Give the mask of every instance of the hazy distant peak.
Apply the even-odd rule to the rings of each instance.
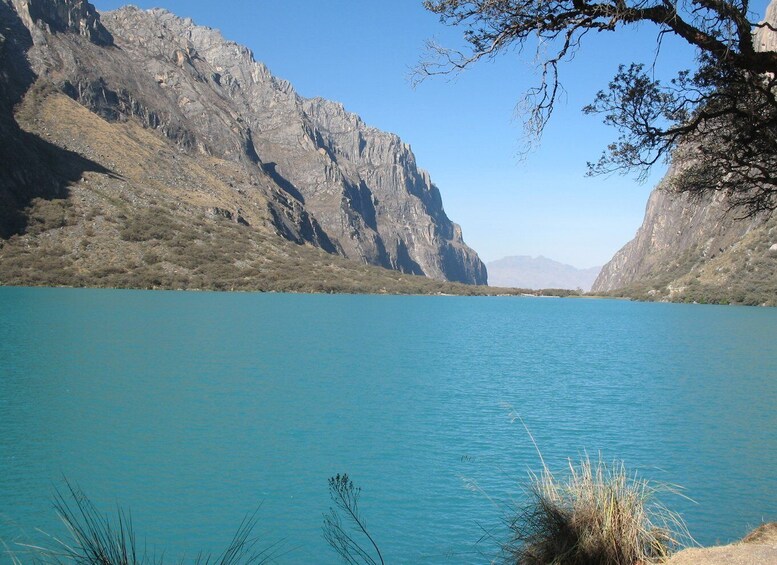
[[[586,269],[579,269],[573,266],[559,262],[541,255],[536,257],[523,255],[505,257],[487,264],[489,276],[489,285],[499,287],[512,287],[532,289],[553,288],[590,290],[602,267],[593,267]]]

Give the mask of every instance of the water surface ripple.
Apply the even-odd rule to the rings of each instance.
[[[389,563],[487,563],[505,538],[501,520],[521,501],[526,473],[540,468],[537,454],[515,414],[524,418],[551,468],[562,470],[567,458],[587,454],[620,459],[649,479],[682,485],[693,503],[677,497],[665,501],[684,514],[694,535],[704,544],[738,538],[762,520],[777,520],[777,310],[564,299],[290,295],[0,288],[0,538],[12,549],[17,542],[47,542],[39,530],[60,536],[63,530],[51,508],[51,493],[66,478],[80,485],[104,512],[130,508],[137,532],[147,546],[172,557],[193,556],[202,548],[216,552],[227,543],[245,514],[260,506],[258,532],[268,543],[284,538],[282,563],[338,563],[321,537],[322,514],[328,510],[327,477],[346,471],[362,489],[362,510]]]

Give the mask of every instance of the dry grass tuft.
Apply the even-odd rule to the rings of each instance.
[[[607,464],[600,459],[594,463],[586,455],[576,467],[570,460],[568,476],[560,481],[545,467],[540,476],[532,476],[529,504],[509,523],[513,538],[504,548],[508,563],[519,565],[645,565],[664,562],[674,551],[693,541],[681,517],[658,501],[657,494],[667,491],[677,493],[677,488],[663,485],[656,485],[635,475],[628,475],[622,463]]]
[[[130,515],[119,508],[116,523],[112,523],[106,516],[102,515],[80,489],[67,482],[67,493],[56,492],[54,505],[71,538],[63,541],[53,536],[56,545],[52,547],[25,546],[30,550],[35,562],[47,565],[164,565],[166,559],[148,554],[145,549],[138,546]],[[243,520],[228,547],[218,557],[200,553],[193,561],[194,565],[260,565],[271,561],[278,556],[279,544],[275,543],[265,547],[258,547],[259,539],[251,536],[256,522],[256,512]],[[21,561],[9,552],[12,563],[21,565]]]

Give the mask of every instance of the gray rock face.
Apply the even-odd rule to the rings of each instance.
[[[26,57],[26,52],[32,45],[32,37],[22,18],[26,12],[17,13],[11,3],[0,1],[0,163],[0,237],[5,238],[22,230],[25,223],[22,212],[32,199],[38,197],[52,197],[62,193],[62,187],[50,176],[47,165],[56,157],[57,150],[34,136],[29,135],[18,126],[13,114],[13,108],[32,84],[35,78]],[[31,19],[27,17],[28,24],[32,26]]]
[[[368,127],[356,115],[346,112],[341,105],[318,98],[302,102],[304,111],[311,120],[319,153],[336,166],[321,189],[304,194],[311,205],[321,209],[326,218],[322,223],[333,226],[350,216],[368,229],[355,230],[356,238],[346,232],[339,239],[351,240],[357,251],[364,247],[359,233],[377,234],[378,247],[372,251],[376,263],[413,274],[425,274],[434,278],[481,284],[486,282],[486,268],[463,243],[460,227],[449,220],[444,211],[439,190],[433,185],[427,172],[418,168],[409,146],[394,135]],[[340,202],[339,218],[328,214]],[[300,185],[311,185],[301,180]]]
[[[676,169],[671,167],[665,178],[652,193],[646,207],[645,218],[634,239],[624,246],[603,268],[591,289],[595,292],[612,291],[649,277],[677,269],[676,278],[687,273],[685,255],[692,253],[697,260],[712,259],[731,250],[750,231],[763,225],[765,218],[739,219],[735,212],[730,211],[725,197],[719,193],[707,195],[701,198],[671,192],[668,187]]]
[[[775,33],[767,27],[761,27],[755,33],[755,40],[754,44],[756,49],[762,51],[777,51],[777,34]],[[767,8],[763,22],[771,23],[772,27],[776,21],[777,23],[777,3],[771,1]]]
[[[112,45],[112,36],[102,25],[98,14],[93,6],[85,0],[12,0],[19,14],[28,26],[35,25],[39,26],[51,33],[76,33],[99,45]]]
[[[486,269],[475,253],[463,243],[460,228],[446,217],[439,192],[426,173],[418,168],[411,150],[398,137],[366,126],[356,115],[346,112],[341,105],[320,99],[307,100],[299,97],[288,82],[275,78],[263,64],[255,61],[249,49],[224,39],[219,32],[161,10],[144,11],[130,6],[100,16],[88,2],[77,0],[0,0],[13,5],[33,34],[34,45],[27,55],[37,76],[54,75],[57,87],[109,121],[140,120],[145,126],[159,131],[182,150],[239,162],[256,181],[241,190],[265,192],[277,233],[295,241],[305,241],[358,261],[443,280],[486,284]]]

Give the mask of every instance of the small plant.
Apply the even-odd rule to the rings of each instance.
[[[570,460],[568,476],[563,480],[557,479],[543,463],[542,475],[532,475],[528,503],[509,524],[513,539],[504,547],[507,563],[518,565],[645,565],[663,562],[674,552],[692,539],[679,515],[669,510],[657,500],[656,495],[661,491],[678,492],[673,487],[657,486],[635,475],[628,475],[622,463],[605,464],[600,458],[595,464],[586,455],[576,467]]]
[[[384,565],[384,561],[380,551],[375,541],[367,529],[365,520],[361,515],[358,508],[358,500],[361,489],[355,486],[346,474],[338,475],[329,479],[330,496],[335,505],[324,517],[324,537],[327,542],[342,558],[348,564]],[[341,513],[345,515],[346,527],[341,517]],[[363,545],[369,548],[364,549]]]

